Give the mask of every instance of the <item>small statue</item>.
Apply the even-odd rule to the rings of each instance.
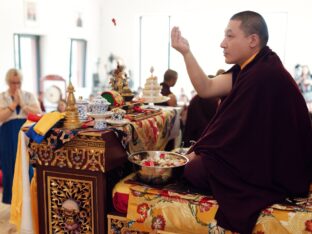
[[[124,71],[124,66],[119,65],[119,63],[118,62],[117,67],[114,71],[113,76],[110,80],[110,85],[111,83],[112,90],[116,91],[124,97],[125,101],[128,101],[132,99],[134,95],[133,94],[129,87],[128,82],[128,78]]]
[[[123,73],[124,67],[120,65],[118,63],[116,68],[113,73],[113,77],[110,79],[110,83],[112,88],[112,90],[114,90],[120,93],[122,93],[122,90],[124,86],[124,82],[125,78],[124,71]]]

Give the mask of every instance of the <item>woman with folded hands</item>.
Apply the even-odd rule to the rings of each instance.
[[[11,203],[12,191],[12,186],[17,147],[18,137],[18,133],[21,127],[25,122],[28,114],[31,113],[36,114],[41,113],[40,106],[36,97],[32,93],[21,90],[22,80],[22,75],[20,71],[14,68],[8,70],[6,77],[6,82],[8,86],[8,90],[0,93],[0,140],[1,144],[0,151],[0,163],[3,174],[3,193],[2,202],[9,204]]]

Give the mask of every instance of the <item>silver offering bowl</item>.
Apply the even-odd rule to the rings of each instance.
[[[129,160],[133,164],[139,180],[145,183],[152,185],[162,185],[174,180],[180,177],[183,173],[184,166],[189,162],[188,158],[180,154],[171,152],[161,151],[142,151],[131,154],[128,158]]]

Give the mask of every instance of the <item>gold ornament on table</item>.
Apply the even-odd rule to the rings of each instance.
[[[112,89],[112,90],[117,91],[124,99],[124,101],[131,101],[134,96],[133,92],[130,90],[128,82],[128,78],[125,72],[124,71],[124,66],[119,65],[119,63],[118,62],[117,67],[114,71],[112,78],[111,77],[110,82]]]
[[[68,93],[66,111],[64,124],[64,128],[69,129],[74,129],[82,127],[79,119],[78,110],[77,108],[74,94],[75,90],[71,82],[70,81],[67,90]]]

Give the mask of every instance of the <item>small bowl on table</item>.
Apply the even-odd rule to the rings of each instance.
[[[151,185],[162,185],[167,184],[182,176],[184,167],[188,162],[188,158],[180,154],[164,151],[142,151],[131,154],[128,158],[129,160],[133,164],[136,171],[137,176],[138,180],[142,181],[144,183]]]
[[[135,95],[132,93],[123,93],[122,96],[125,102],[131,102]]]

